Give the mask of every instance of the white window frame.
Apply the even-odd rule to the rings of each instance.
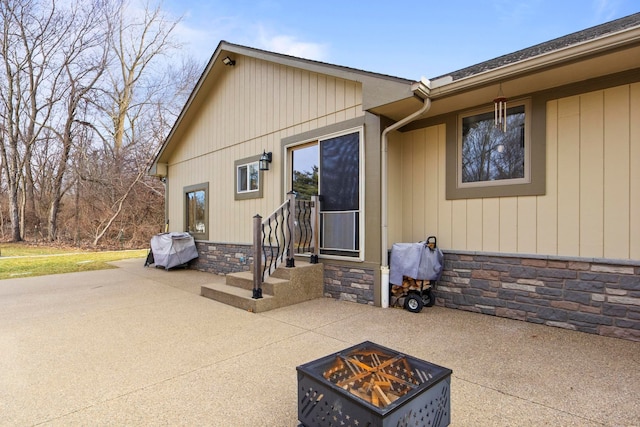
[[[241,159],[235,161],[233,171],[234,175],[233,182],[233,186],[234,200],[239,201],[253,199],[262,198],[264,193],[263,189],[265,182],[263,175],[263,171],[259,170],[259,160],[261,155],[257,155]],[[253,190],[249,189],[244,190],[240,190],[239,185],[239,168],[246,166],[247,168],[247,186],[249,182],[248,172],[249,173],[248,165],[255,165],[258,172],[258,188]]]
[[[259,162],[255,161],[256,162],[251,162],[240,164],[236,166],[236,175],[237,179],[236,188],[236,192],[239,194],[259,192],[260,190],[260,177]],[[251,177],[250,170],[254,165],[257,176],[257,187],[252,189],[248,187],[250,187]],[[246,177],[247,189],[240,189],[241,182],[240,177],[241,172],[239,171],[243,168],[246,168]]]

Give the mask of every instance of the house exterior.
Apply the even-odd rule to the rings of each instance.
[[[200,257],[192,267],[219,274],[248,270],[252,260],[252,217],[268,215],[284,202],[289,191],[304,192],[315,185],[320,197],[319,261],[323,263],[326,296],[386,307],[389,302],[388,252],[394,242],[419,242],[434,234],[445,255],[445,271],[435,293],[439,305],[640,341],[640,14],[636,14],[432,79],[413,81],[221,42],[150,169],[151,173],[165,179],[167,220],[171,231],[189,231],[195,236]],[[506,99],[506,116],[496,129],[498,112],[493,100]],[[258,161],[263,153],[272,153],[268,170],[259,170]]]

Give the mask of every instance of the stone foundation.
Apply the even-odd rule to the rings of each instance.
[[[445,268],[436,289],[437,304],[447,307],[493,315],[601,335],[640,341],[640,262],[577,258],[543,257],[528,258],[498,254],[445,251]]]
[[[470,252],[444,251],[445,266],[442,276],[436,287],[436,304],[448,307],[618,338],[640,341],[640,262],[581,258],[541,257]],[[324,261],[324,295],[331,298],[372,305],[374,301],[375,274],[373,269],[333,263]],[[251,245],[228,244],[209,242],[196,242],[199,258],[191,263],[191,268],[222,275],[249,270],[253,260]]]
[[[249,271],[253,261],[252,245],[231,244],[202,241],[196,241],[196,246],[198,251],[199,257],[190,263],[190,268],[220,275],[245,271]]]
[[[325,263],[324,270],[324,286],[325,296],[337,299],[372,305],[374,302],[374,271],[366,268],[353,268],[353,266],[349,266]]]

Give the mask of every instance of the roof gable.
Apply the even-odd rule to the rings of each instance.
[[[231,43],[221,40],[203,74],[203,78],[209,78],[210,71],[226,56],[242,56],[254,58],[316,73],[362,83],[363,89],[363,106],[365,110],[377,106],[407,98],[412,96],[411,85],[414,81],[402,78],[316,61],[263,50]]]
[[[150,170],[152,174],[156,172],[157,164],[164,155],[170,151],[170,147],[178,141],[196,115],[195,113],[210,94],[210,90],[219,79],[227,67],[223,60],[228,57],[237,63],[245,58],[252,58],[306,71],[359,83],[362,87],[362,109],[367,110],[378,106],[405,100],[414,98],[412,87],[413,81],[401,78],[300,58],[230,43],[225,41],[221,41],[214,52],[189,97],[169,134],[165,140],[156,157]]]

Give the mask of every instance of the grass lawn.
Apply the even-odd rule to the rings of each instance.
[[[0,280],[4,279],[36,276],[115,268],[108,262],[131,258],[141,258],[141,264],[143,259],[147,256],[147,249],[120,251],[114,251],[94,252],[71,249],[52,248],[41,246],[32,246],[21,244],[8,244],[0,244]]]

